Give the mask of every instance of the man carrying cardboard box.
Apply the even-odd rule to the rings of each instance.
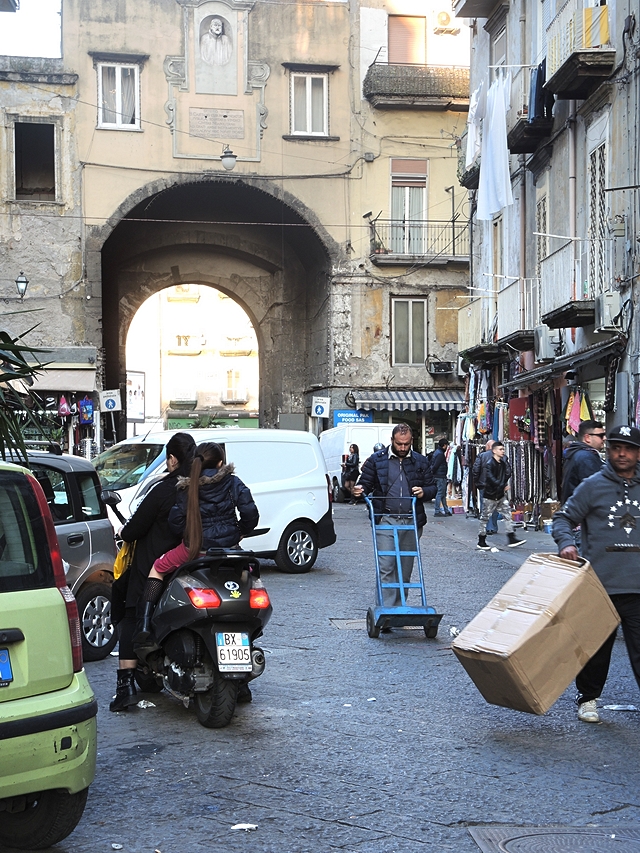
[[[579,485],[564,507],[554,515],[552,534],[558,546],[560,557],[573,560],[579,559],[574,539],[574,528],[580,525],[582,532],[582,556],[589,560],[611,599],[620,617],[625,642],[636,681],[640,687],[640,470],[640,430],[631,426],[616,426],[610,432],[608,438],[608,461],[601,470]],[[614,631],[576,677],[578,713],[579,720],[591,723],[600,723],[596,700],[601,695],[608,673],[615,636]]]

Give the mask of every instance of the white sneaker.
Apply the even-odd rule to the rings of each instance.
[[[600,719],[597,708],[596,700],[589,700],[578,705],[578,716],[579,720],[589,723],[599,723]]]

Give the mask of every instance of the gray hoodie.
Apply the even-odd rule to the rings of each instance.
[[[582,482],[561,510],[554,515],[552,533],[559,550],[574,544],[573,528],[580,524],[582,533],[582,555],[590,561],[600,580],[609,594],[640,593],[640,465],[631,481],[627,481],[617,475],[608,461],[602,469]]]

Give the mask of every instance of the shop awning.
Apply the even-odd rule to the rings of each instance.
[[[96,368],[91,369],[65,368],[44,368],[35,376],[31,390],[38,392],[50,391],[55,392],[93,392],[96,388]]]
[[[529,371],[522,372],[514,379],[499,386],[505,389],[515,389],[524,388],[531,385],[541,384],[570,370],[574,370],[587,364],[609,357],[614,357],[622,354],[626,347],[626,338],[617,335],[607,340],[591,345],[582,349],[557,358],[552,362]]]
[[[464,406],[464,391],[449,390],[445,391],[353,391],[356,409],[383,411],[418,411],[437,410],[444,411],[460,411]]]

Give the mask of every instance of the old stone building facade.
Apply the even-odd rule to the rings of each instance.
[[[387,419],[407,410],[422,433],[450,431],[452,413],[462,400],[457,354],[457,306],[466,290],[469,257],[468,206],[456,180],[458,146],[468,108],[468,32],[440,4],[318,1],[292,4],[241,0],[121,0],[90,3],[62,0],[62,59],[0,57],[0,272],[5,324],[14,334],[26,328],[25,317],[7,315],[19,302],[13,282],[20,271],[30,280],[22,306],[37,311],[30,343],[57,350],[38,386],[52,395],[95,393],[101,388],[126,388],[126,337],[134,314],[150,295],[176,285],[210,285],[235,300],[250,317],[259,345],[259,424],[308,428],[312,396],[329,396],[333,409],[376,410],[375,417]]]
[[[637,306],[640,265],[640,150],[638,124],[640,100],[640,42],[634,3],[601,4],[580,0],[505,3],[492,0],[456,0],[455,13],[472,24],[471,103],[468,132],[462,147],[461,178],[472,204],[472,292],[459,317],[460,349],[488,382],[470,408],[501,406],[507,411],[507,438],[518,452],[532,450],[545,469],[536,489],[536,499],[556,497],[561,479],[563,443],[575,436],[581,420],[595,418],[608,425],[637,422],[640,416]],[[496,110],[495,92],[501,92],[502,113]]]

